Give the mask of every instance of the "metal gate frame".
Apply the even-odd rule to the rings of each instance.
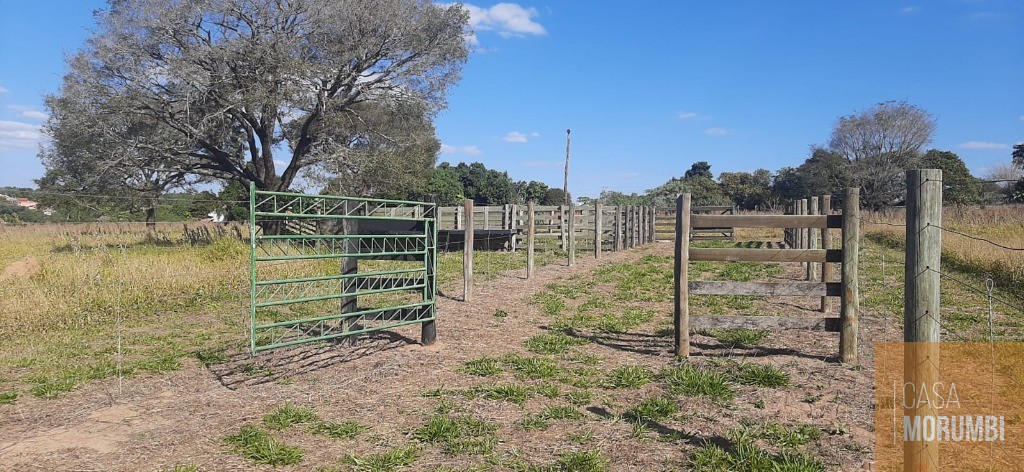
[[[323,341],[414,324],[422,324],[421,343],[430,344],[436,340],[436,316],[437,224],[435,203],[279,192],[258,191],[250,184],[250,350],[252,354],[283,347]],[[259,310],[271,307],[287,307],[336,299],[341,303],[337,311],[309,313],[306,309],[299,318],[262,322]],[[302,269],[301,264],[315,264],[317,260],[341,260],[336,274],[275,278],[269,273],[271,267],[291,264],[293,268]],[[420,293],[418,301],[371,308],[359,306],[363,297],[392,292]],[[359,272],[359,260],[394,260],[423,263],[419,267]]]

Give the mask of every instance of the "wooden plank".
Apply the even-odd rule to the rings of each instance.
[[[688,358],[690,345],[689,294],[688,267],[690,250],[689,245],[689,223],[691,196],[688,192],[677,197],[677,206],[676,235],[674,245],[675,254],[674,261],[674,339],[675,355]]]
[[[690,328],[694,331],[700,331],[714,329],[730,329],[734,328],[780,330],[810,330],[838,332],[840,328],[840,319],[836,317],[788,317],[741,315],[691,315],[690,320]]]
[[[842,250],[829,250],[819,249],[815,250],[803,249],[758,249],[736,248],[690,248],[689,257],[691,261],[739,261],[762,262],[841,262],[843,254]]]
[[[842,228],[842,218],[838,215],[703,215],[695,214],[690,217],[693,228],[826,228]]]
[[[601,259],[602,229],[602,222],[603,212],[601,203],[595,203],[595,213],[597,216],[594,220],[594,250],[596,259]]]
[[[803,282],[745,282],[723,281],[691,281],[689,285],[689,290],[692,294],[709,295],[742,295],[765,296],[831,296],[836,297],[841,295],[841,283]]]

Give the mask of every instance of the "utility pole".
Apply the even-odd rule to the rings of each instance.
[[[571,138],[570,136],[571,130],[567,129],[566,157],[565,161],[564,180],[563,190],[564,194],[564,204],[566,205],[570,204],[571,201],[568,190],[568,182],[570,159],[570,150]]]

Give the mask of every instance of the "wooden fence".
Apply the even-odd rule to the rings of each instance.
[[[859,237],[859,189],[847,189],[841,215],[817,215],[809,214],[781,215],[691,214],[690,194],[678,197],[675,246],[675,344],[677,356],[689,356],[689,331],[719,328],[737,328],[813,329],[840,332],[840,354],[843,362],[855,364],[857,357],[857,310],[859,295],[857,276]],[[740,315],[718,316],[689,316],[689,297],[690,293],[701,295],[808,296],[840,297],[841,305],[839,317],[785,317]],[[798,263],[815,267],[807,281],[778,283],[763,282],[689,281],[687,264],[691,261],[746,261]],[[690,248],[691,227],[736,228],[788,228],[795,234],[803,234],[807,246],[763,249],[735,248]],[[839,249],[833,249],[830,229],[842,229]],[[841,280],[835,281],[829,266],[841,262]],[[822,244],[814,247],[810,242],[814,233],[820,233]],[[823,302],[820,309],[829,312],[828,302]],[[830,201],[827,195],[820,200]]]
[[[651,207],[642,206],[618,206],[595,204],[591,205],[568,205],[550,206],[532,205],[535,225],[534,232],[539,248],[568,250],[570,225],[577,250],[595,251],[599,244],[602,252],[637,246],[641,237],[652,243],[656,218]],[[472,206],[472,222],[474,230],[517,230],[515,240],[509,249],[515,250],[526,243],[530,205],[513,204],[497,206]],[[466,206],[454,207],[439,207],[439,230],[464,230],[466,226]],[[570,223],[570,208],[574,218]]]
[[[675,241],[675,230],[676,208],[661,207],[656,210],[657,222],[655,229],[656,240]],[[690,230],[690,240],[724,240],[735,241],[735,228],[729,227],[712,227],[692,226]],[[736,214],[735,206],[693,206],[690,214],[727,215]]]

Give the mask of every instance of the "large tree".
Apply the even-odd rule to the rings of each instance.
[[[768,207],[771,196],[771,172],[765,169],[757,169],[753,173],[745,172],[722,172],[719,176],[719,182],[722,192],[732,199],[733,204],[741,209],[750,210]]]
[[[943,197],[943,203],[968,204],[979,203],[982,199],[982,188],[977,179],[970,172],[963,160],[956,154],[952,152],[933,149],[926,152],[921,158],[919,164],[919,168],[936,169],[942,170],[942,179],[944,184]]]
[[[922,148],[931,141],[935,128],[934,118],[925,110],[905,102],[890,101],[878,104],[862,112],[842,117],[835,124],[829,144],[829,150],[845,157],[851,164],[850,170],[851,180],[862,188],[862,204],[870,208],[878,209],[901,201],[905,194],[905,180],[902,174],[905,170],[914,166]]]
[[[88,105],[95,114],[121,117],[124,122],[150,124],[157,132],[124,144],[161,160],[161,168],[172,173],[216,177],[267,190],[288,190],[303,168],[344,156],[354,143],[338,130],[339,123],[367,123],[358,105],[367,101],[395,113],[416,106],[428,117],[445,106],[448,91],[457,80],[468,53],[465,35],[469,14],[458,4],[443,6],[423,0],[111,0],[108,10],[98,13],[98,27],[82,51],[70,58],[68,73],[60,97]],[[52,116],[59,117],[59,100],[49,100]],[[50,130],[66,126],[58,117],[49,126]],[[274,161],[282,161],[280,174]]]

